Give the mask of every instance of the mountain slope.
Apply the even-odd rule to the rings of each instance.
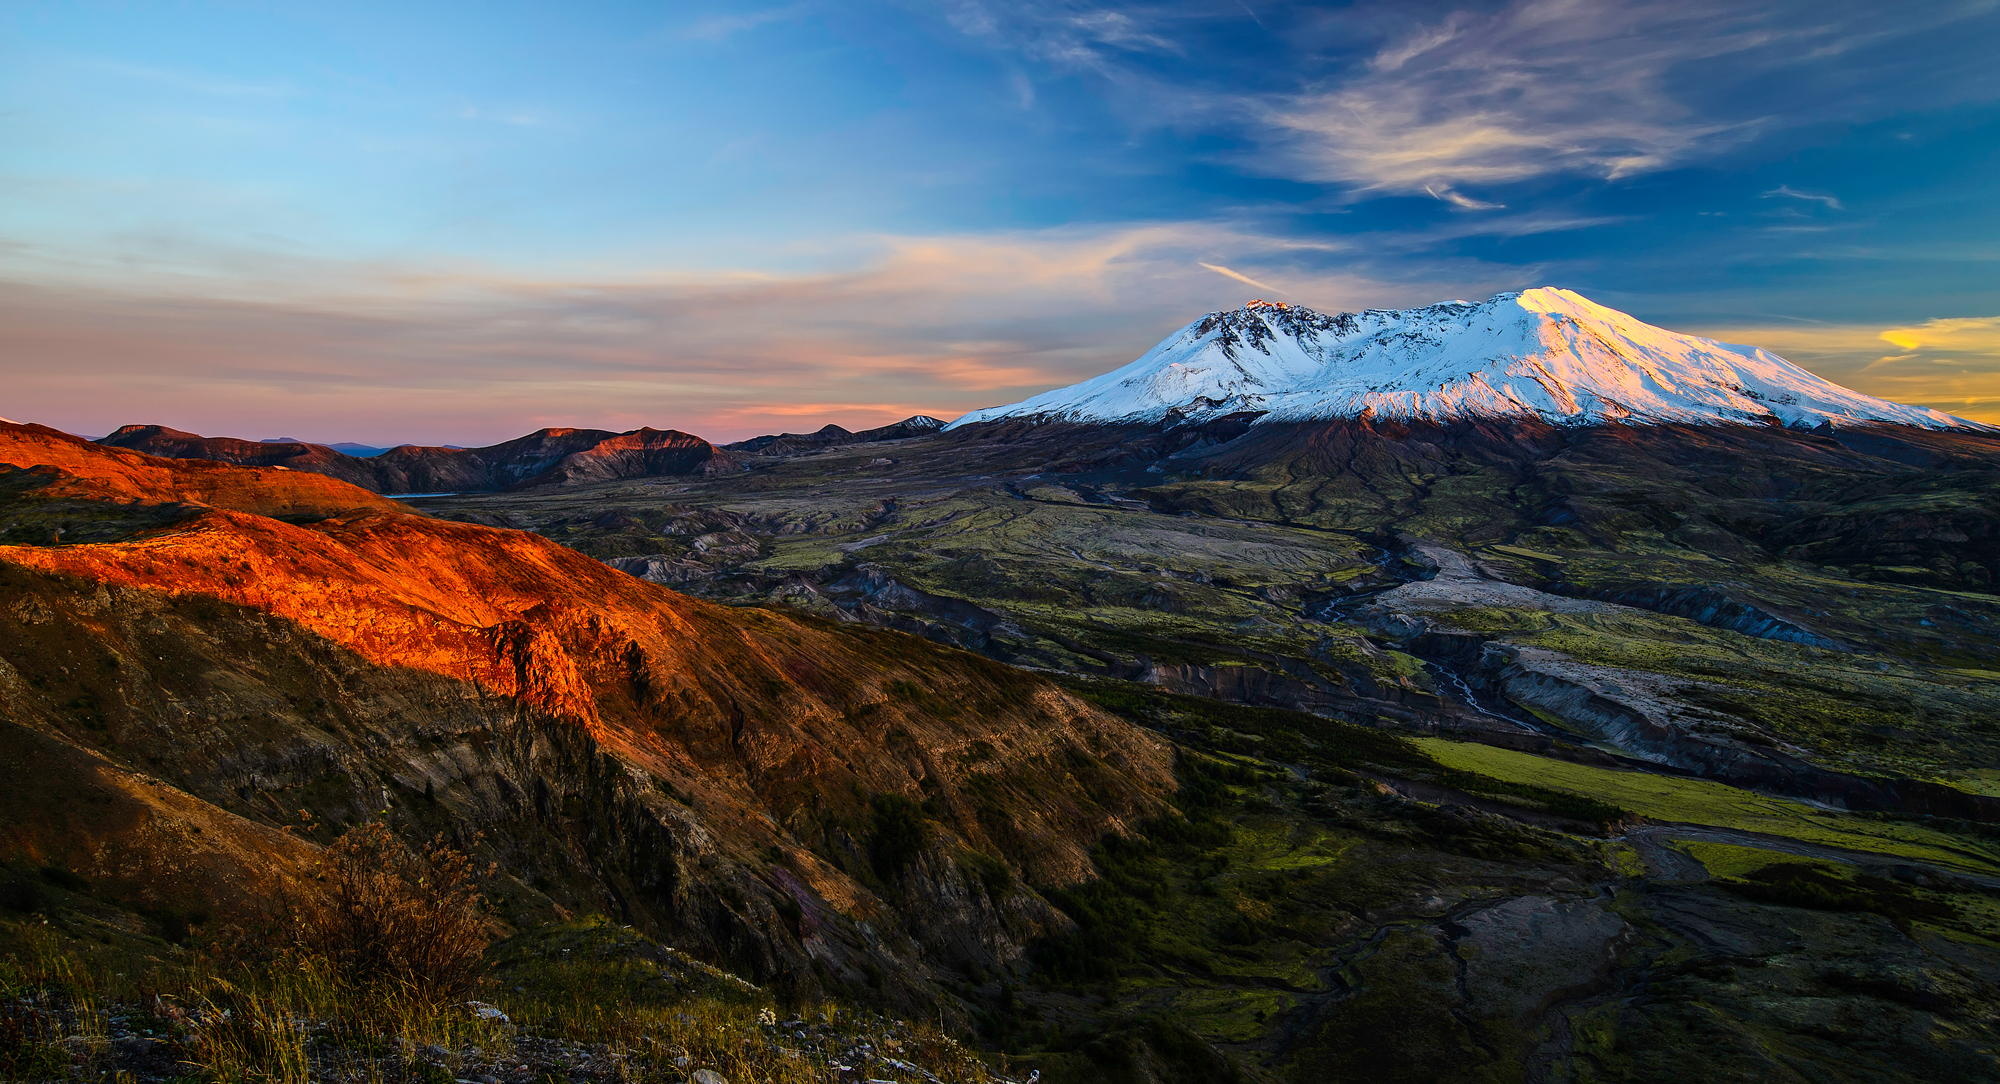
[[[276,466],[328,475],[382,493],[489,491],[539,485],[582,484],[619,478],[709,474],[741,469],[731,453],[701,438],[681,431],[645,428],[623,433],[591,429],[548,428],[499,444],[477,448],[405,445],[367,456],[349,455],[328,446],[297,442],[256,442],[223,437],[205,437],[157,425],[126,425],[98,442],[172,458],[215,460],[242,466]]]
[[[157,906],[220,908],[261,888],[241,878],[294,865],[297,848],[258,843],[306,808],[324,825],[351,824],[384,808],[409,835],[488,836],[522,897],[546,906],[610,910],[760,975],[928,1001],[950,968],[981,973],[1010,966],[1029,940],[1065,923],[1037,891],[1090,876],[1089,846],[1159,811],[1173,784],[1166,745],[1027,674],[907,637],[707,604],[643,582],[534,535],[381,511],[299,525],[211,507],[120,542],[0,546],[0,736],[7,748],[5,820],[33,820],[35,832],[0,834],[5,858],[69,867]],[[65,460],[64,478],[117,477],[134,462],[203,475],[278,476],[359,493],[318,476],[156,460],[44,432],[14,434],[14,459]],[[94,781],[76,788],[117,798],[99,815],[62,817],[25,807],[28,780],[54,774]],[[221,879],[134,876],[166,857]],[[50,503],[40,490],[27,490],[9,504]],[[21,451],[39,435],[51,451]],[[242,819],[257,831],[216,830]]]
[[[1828,382],[1766,351],[1668,332],[1559,288],[1543,287],[1472,303],[1454,301],[1419,308],[1326,315],[1300,306],[1262,301],[1200,318],[1121,369],[1010,405],[974,411],[952,423],[953,428],[1005,418],[1154,423],[1255,413],[1264,421],[1298,421],[1361,417],[1429,421],[1528,417],[1559,424],[1775,422],[1795,426],[1885,423],[1937,428],[1974,425],[1940,412],[1873,398]]]
[[[785,602],[919,632],[1023,665],[1126,677],[1220,698],[1399,721],[1402,726],[1523,730],[1490,712],[1500,685],[1556,681],[1511,670],[1515,640],[1536,648],[1548,640],[1532,613],[1625,607],[1594,622],[1584,646],[1626,669],[1657,668],[1703,682],[1629,699],[1626,717],[1675,718],[1666,730],[1630,731],[1629,750],[1717,776],[1814,795],[1853,788],[1822,773],[1939,777],[1991,761],[1995,733],[1976,722],[1993,704],[1983,680],[1958,672],[1993,649],[1992,594],[2000,574],[2000,434],[1978,429],[1671,424],[1559,426],[1521,419],[1439,423],[1347,419],[1253,424],[1224,420],[1172,426],[1003,421],[915,439],[890,464],[863,447],[764,464],[741,478],[593,490],[568,500],[481,498],[440,502],[437,511],[539,530],[635,572],[704,595]],[[1887,669],[1831,694],[1832,678],[1791,655],[1805,649],[1879,653]],[[1728,666],[1662,643],[1749,636]],[[1487,574],[1439,577],[1437,549],[1467,555]],[[1410,620],[1362,615],[1428,593]],[[1899,797],[1854,793],[1842,801],[1930,804],[1899,783]],[[1574,728],[1587,734],[1612,725],[1601,701]],[[1448,588],[1465,614],[1448,620],[1428,611]],[[1491,684],[1468,702],[1453,680]],[[1435,580],[1417,592],[1385,593],[1398,582]]]
[[[1436,424],[1353,419],[1249,425],[1227,419],[1178,426],[1005,422],[914,438],[888,453],[863,445],[762,461],[742,475],[440,500],[438,512],[527,527],[699,593],[910,629],[1036,668],[1101,676],[1100,703],[1164,705],[1149,721],[1183,745],[1187,765],[1209,750],[1264,760],[1269,774],[1231,787],[1256,806],[1198,847],[1122,854],[1069,898],[1082,929],[1041,973],[1083,980],[1059,1001],[1023,983],[1022,1000],[1066,1014],[1089,1002],[1186,1026],[1281,1080],[1667,1080],[1781,1064],[1801,1079],[1988,1078],[2000,967],[1985,890],[1966,897],[1960,929],[1940,937],[1919,912],[1944,898],[1897,854],[1853,863],[1810,847],[1811,829],[1732,819],[1767,802],[1815,818],[1846,806],[1854,824],[1958,829],[1990,869],[2000,692],[1991,672],[2000,625],[2000,433],[1902,426],[1554,425],[1514,418]],[[1493,838],[1444,781],[1314,759],[1397,744],[1386,730],[1487,742],[1427,744],[1535,787],[1592,774],[1575,794],[1689,828],[1631,822],[1576,830],[1625,871],[1582,891],[1557,887],[1548,857]],[[1527,883],[1497,886],[1435,854],[1384,853],[1430,831]],[[1219,1073],[1056,1072],[1045,1080],[1217,1080]],[[1942,989],[1976,991],[1953,1020],[1912,1020],[1912,1005],[1958,1005]],[[1428,882],[1413,898],[1385,900],[1376,887],[1407,874]],[[1293,779],[1315,823],[1269,805]],[[1678,808],[1626,803],[1640,794],[1677,794]],[[1308,710],[1271,730],[1278,717],[1246,704]],[[1234,702],[1172,701],[1145,686]],[[1101,1017],[1078,1028],[1109,1046]]]

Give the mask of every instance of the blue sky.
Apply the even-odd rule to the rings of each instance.
[[[1285,4],[1260,0],[1113,5],[1048,1],[802,2],[743,4],[15,3],[0,12],[0,412],[94,434],[131,421],[253,437],[488,442],[546,424],[675,426],[722,438],[837,421],[856,426],[1007,401],[1120,364],[1196,314],[1264,293],[1328,309],[1416,304],[1553,282],[1668,327],[1767,346],[1863,391],[2000,420],[2000,8],[1994,1],[1619,4],[1582,2]]]

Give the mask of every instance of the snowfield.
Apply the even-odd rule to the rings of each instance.
[[[1936,428],[1986,428],[1935,410],[1878,399],[1829,382],[1767,351],[1665,331],[1562,288],[1540,287],[1475,303],[1451,301],[1418,308],[1327,315],[1300,306],[1263,301],[1199,318],[1123,368],[1013,404],[971,411],[946,428],[1005,418],[1114,422],[1174,422],[1261,411],[1261,422],[1363,417],[1420,420],[1532,417],[1559,424],[1644,423],[1780,423],[1791,426],[1891,423]]]

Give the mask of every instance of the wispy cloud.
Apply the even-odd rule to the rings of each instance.
[[[555,118],[549,113],[540,109],[497,107],[463,106],[457,112],[457,117],[462,120],[499,124],[512,127],[529,128],[540,128],[549,126]]]
[[[1905,352],[1929,351],[1962,354],[1989,355],[2000,359],[2000,316],[1990,317],[1950,318],[1934,319],[1915,325],[1886,329],[1879,334],[1879,338]]]
[[[1817,193],[1799,190],[1787,185],[1781,185],[1760,194],[1763,199],[1782,198],[1822,204],[1831,210],[1842,210],[1843,206],[1840,200],[1831,194]]]
[[[1425,186],[1424,191],[1433,198],[1466,210],[1493,210],[1504,209],[1505,204],[1478,200],[1464,195],[1447,186],[1435,184]]]
[[[159,89],[225,98],[286,98],[298,94],[297,88],[287,83],[231,79],[203,72],[96,57],[81,57],[73,60],[78,66],[112,78],[150,84]]]
[[[723,41],[754,30],[799,18],[809,10],[809,4],[795,3],[753,11],[720,13],[699,17],[679,28],[677,36],[685,40],[714,42]]]
[[[947,0],[933,9],[927,4],[915,5],[929,10],[941,10],[949,23],[959,32],[1061,68],[1114,76],[1120,73],[1123,58],[1135,54],[1180,55],[1186,50],[1169,30],[1175,16],[1170,8],[1159,6],[1130,11],[1102,5],[1036,0]]]
[[[1287,168],[1303,178],[1351,185],[1363,191],[1427,193],[1455,205],[1476,208],[1487,201],[1460,191],[1558,173],[1616,178],[1672,164],[1705,143],[1741,134],[1747,125],[1702,117],[1674,98],[1667,77],[1678,66],[1763,49],[1786,32],[1750,11],[1724,5],[1598,5],[1565,0],[1525,0],[1486,14],[1461,13],[1387,41],[1358,73],[1325,89],[1263,102],[1259,111]]]
[[[1215,273],[1265,291],[1275,293],[1283,292],[1277,288],[1225,266],[1198,261],[1199,266]]]
[[[1159,55],[1187,55],[1197,26],[1238,18],[1228,4],[1162,0],[1140,8],[1115,9],[1081,0],[954,0],[945,7],[958,30],[1030,59],[1103,76],[1132,99],[1134,122],[1214,128],[1250,146],[1232,161],[1249,171],[1338,186],[1350,194],[1426,194],[1465,211],[1498,208],[1497,188],[1557,174],[1613,180],[1675,166],[1806,118],[1863,115],[1909,103],[1878,88],[1912,63],[1907,51],[1888,50],[1897,40],[1961,20],[1991,17],[1990,0],[1944,3],[1886,19],[1877,5],[1787,0],[1753,6],[1725,0],[1689,0],[1674,4],[1611,4],[1585,0],[1513,0],[1415,23],[1409,4],[1333,13],[1288,9],[1268,66],[1246,74],[1243,57],[1204,57],[1204,70],[1160,75],[1152,63]],[[1795,83],[1808,66],[1817,82],[1809,96],[1784,102],[1763,90],[1719,96],[1718,87]],[[1356,35],[1386,24],[1394,29],[1354,57]],[[1948,99],[1958,91],[1940,84],[1921,95]]]

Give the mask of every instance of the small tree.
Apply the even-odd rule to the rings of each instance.
[[[432,1005],[467,994],[478,977],[481,959],[493,933],[480,884],[481,872],[470,857],[452,848],[440,836],[420,850],[404,842],[379,821],[348,830],[326,849],[313,873],[321,891],[293,901],[287,909],[285,934],[290,950],[306,960],[324,966],[335,979],[359,991],[403,995]]]

